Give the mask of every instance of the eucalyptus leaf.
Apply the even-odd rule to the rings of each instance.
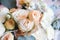
[[[16,0],[0,0],[2,5],[3,5],[10,9],[11,8],[15,8],[16,6]]]

